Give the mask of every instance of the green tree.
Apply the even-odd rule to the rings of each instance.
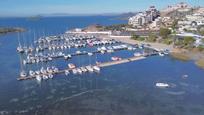
[[[204,46],[202,45],[200,45],[197,47],[199,51],[203,51],[204,50]]]
[[[199,26],[197,29],[199,34],[203,36],[204,36],[204,26]]]
[[[166,38],[171,34],[171,30],[170,30],[167,28],[160,28],[160,35],[162,38]]]
[[[140,41],[144,41],[145,39],[145,37],[140,37],[136,40]]]
[[[198,32],[203,36],[204,36],[204,29],[203,29]]]
[[[138,35],[134,34],[132,34],[131,39],[140,41],[144,41],[145,39],[145,37],[142,37]]]
[[[156,42],[157,38],[158,37],[154,34],[152,33],[151,32],[147,38],[147,41],[150,42]]]
[[[135,34],[132,34],[131,37],[131,39],[137,40],[140,36]]]
[[[163,42],[168,45],[172,44],[173,43],[173,39],[169,38],[166,39],[165,38]]]
[[[195,41],[196,40],[192,37],[189,36],[185,37],[184,38],[184,45],[187,46],[192,46]]]
[[[178,20],[174,20],[171,27],[173,28],[171,29],[176,29],[176,28],[178,24]]]

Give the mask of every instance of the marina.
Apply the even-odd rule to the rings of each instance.
[[[21,68],[20,77],[16,79],[20,81],[22,80],[35,79],[38,81],[44,80],[51,79],[58,74],[64,74],[65,76],[69,76],[69,74],[80,75],[88,72],[91,73],[100,73],[101,68],[105,67],[139,60],[144,59],[150,56],[157,55],[164,56],[163,52],[159,52],[156,50],[146,46],[144,44],[140,45],[132,45],[120,42],[113,39],[105,39],[101,37],[97,37],[93,34],[74,34],[67,33],[56,36],[40,37],[37,41],[34,37],[34,43],[30,46],[21,46],[20,40],[17,49],[18,54],[19,52],[20,58]],[[79,61],[82,60],[82,55],[91,58],[92,56],[92,59],[88,59],[90,63],[76,66],[71,60],[76,57]],[[123,58],[115,56],[110,56],[114,53],[121,52],[121,51],[132,52],[132,56],[127,57]],[[64,63],[69,62],[68,67],[60,68],[53,64],[52,62],[57,60],[60,61],[60,59],[64,59]],[[106,61],[102,62],[96,59],[98,55],[109,55],[111,60]],[[38,66],[35,70],[29,69],[26,69],[34,66]],[[94,62],[93,63],[93,57],[95,57]]]
[[[38,80],[39,78],[37,77],[41,76],[42,76],[42,77],[46,75],[46,76],[58,74],[63,74],[64,72],[67,76],[70,72],[71,71],[72,71],[74,75],[75,74],[77,73],[82,74],[82,72],[88,72],[86,71],[92,72],[97,71],[95,72],[100,72],[100,67],[104,67],[111,66],[119,64],[126,63],[133,61],[144,59],[147,57],[142,56],[138,57],[134,56],[134,57],[129,58],[116,61],[112,61],[103,63],[98,63],[100,64],[86,66],[77,68],[73,67],[72,69],[72,67],[68,69],[64,70],[59,70],[48,72],[49,73],[44,72],[37,74],[39,75],[35,75],[29,74],[32,76],[22,76],[17,79],[18,80],[25,80],[32,79],[36,78]]]

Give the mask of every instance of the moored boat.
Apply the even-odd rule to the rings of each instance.
[[[98,66],[93,66],[94,71],[96,72],[100,72],[100,67]]]
[[[73,64],[71,63],[69,64],[68,65],[69,69],[73,69],[77,67]]]
[[[164,83],[158,82],[160,83],[156,83],[156,87],[162,88],[166,88],[170,87],[170,85],[166,83]]]

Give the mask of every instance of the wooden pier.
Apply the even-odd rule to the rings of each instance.
[[[100,67],[105,67],[115,65],[126,63],[139,60],[144,59],[147,57],[139,56],[141,57],[133,57],[120,60],[116,61],[112,61],[99,64],[97,65]]]
[[[148,54],[140,56],[136,56],[128,58],[123,59],[116,61],[111,61],[97,64],[93,65],[90,66],[98,66],[102,68],[105,67],[116,65],[130,62],[140,60],[145,59],[150,56],[156,55],[159,53],[150,53],[152,54]],[[25,77],[20,77],[16,79],[20,81],[22,80],[25,80],[32,79],[36,78],[36,76],[29,76]],[[73,71],[72,70],[74,69],[66,69],[64,70],[60,70],[57,72],[51,74],[55,75],[57,74],[61,74],[65,73],[65,70]],[[49,75],[47,74],[42,74],[39,76],[45,75]],[[79,66],[78,68],[80,68]],[[77,69],[76,67],[75,69]]]
[[[95,51],[90,52],[84,51],[83,51],[79,53],[71,53],[70,56],[73,57],[85,55],[88,55],[88,53],[92,53],[93,55],[101,53],[102,52],[97,50]],[[123,50],[127,50],[127,48],[121,48],[119,49],[113,49],[113,52],[110,53],[121,51]],[[53,59],[57,59],[64,58],[64,56],[49,56]],[[36,63],[25,63],[28,64],[38,64]],[[109,53],[106,51],[104,51],[104,53]],[[46,62],[45,60],[44,62]],[[67,60],[68,60],[68,59],[67,58]],[[48,61],[48,60],[47,59],[47,61]]]

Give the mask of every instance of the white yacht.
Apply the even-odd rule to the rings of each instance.
[[[68,67],[71,69],[73,69],[77,67],[73,64],[71,63],[67,65],[69,66]]]
[[[156,83],[156,87],[162,88],[166,88],[170,87],[170,85],[166,83],[164,83],[158,82],[160,83]]]
[[[68,76],[69,72],[70,74],[69,70],[65,70],[65,75]]]
[[[26,77],[27,75],[28,74],[24,71],[23,70],[20,74],[20,77]]]
[[[94,54],[90,52],[89,54],[88,52],[88,56],[92,56]]]
[[[93,66],[94,71],[96,72],[100,72],[100,67],[96,66]]]
[[[160,52],[159,51],[159,56],[162,56],[163,58],[164,54],[165,53]]]
[[[80,74],[82,74],[82,70],[79,68],[78,67],[77,72]]]
[[[48,78],[52,79],[54,76],[52,74],[48,74]]]
[[[47,75],[43,75],[43,79],[46,80],[48,79],[48,76]]]
[[[77,74],[77,70],[76,69],[72,69],[73,74]]]
[[[17,46],[17,51],[20,53],[24,53],[24,49],[20,46],[18,48]]]
[[[139,57],[143,55],[140,53],[134,53],[134,54],[135,57]]]
[[[30,69],[29,74],[30,76],[34,76],[35,74],[35,72],[31,70]]]
[[[85,67],[81,67],[82,72],[85,72],[83,73],[87,72],[87,69]]]
[[[40,75],[36,75],[36,80],[40,82],[41,82],[42,79]]]
[[[86,66],[86,68],[89,72],[93,73],[91,72],[94,72],[94,69],[90,66]]]

